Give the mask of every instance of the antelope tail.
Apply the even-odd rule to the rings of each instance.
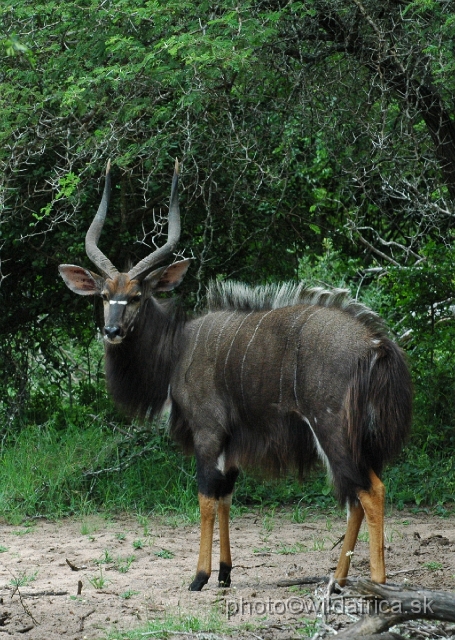
[[[398,346],[390,340],[382,338],[379,346],[371,349],[370,353],[358,363],[345,399],[343,419],[353,460],[362,475],[372,470],[380,477],[384,465],[400,452],[409,434],[411,425],[412,385],[404,355]]]

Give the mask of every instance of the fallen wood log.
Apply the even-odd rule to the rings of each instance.
[[[406,640],[403,636],[393,632],[387,632],[383,633],[371,635],[366,635],[368,636],[362,635],[358,640]],[[340,636],[338,634],[337,638]]]
[[[357,597],[362,599],[362,606],[357,608],[360,612],[369,612],[360,618],[357,622],[337,634],[337,639],[344,640],[348,638],[390,640],[401,637],[388,631],[393,626],[412,620],[436,620],[446,622],[455,622],[455,594],[451,592],[429,590],[406,584],[378,584],[368,579],[358,578],[346,578],[346,587],[340,588],[335,581],[333,586],[336,593],[336,601],[327,593],[324,600],[327,605],[322,609],[327,610],[333,609],[341,613],[344,607],[340,605],[340,598],[344,601],[353,600]],[[329,576],[313,576],[279,581],[278,586],[285,587],[306,584],[330,584]],[[354,611],[355,607],[346,606],[346,610]]]
[[[428,590],[409,585],[379,584],[367,579],[350,579],[348,589],[343,592],[343,597],[353,597],[352,590],[362,597],[370,599],[370,613],[375,614],[363,616],[360,620],[337,635],[339,639],[370,636],[381,634],[396,625],[407,621],[422,619],[455,622],[455,595],[449,592]]]
[[[350,580],[350,588],[364,596],[373,596],[390,605],[390,613],[398,613],[415,616],[417,618],[455,622],[455,596],[454,592],[428,590],[405,584],[378,584],[368,579],[360,578],[356,580]],[[393,610],[394,605],[398,610]]]

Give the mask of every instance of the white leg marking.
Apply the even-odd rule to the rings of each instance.
[[[303,415],[303,420],[307,423],[312,433],[316,447],[318,455],[321,460],[326,468],[328,475],[332,481],[333,475],[330,463],[323,449],[320,444],[318,439],[311,425],[309,420]]]
[[[217,460],[216,469],[218,469],[224,476],[225,470],[225,466],[226,458],[225,453],[226,452],[222,451]]]

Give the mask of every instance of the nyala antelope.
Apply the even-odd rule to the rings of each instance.
[[[339,502],[348,505],[348,522],[335,577],[340,584],[344,584],[362,520],[365,515],[369,533],[371,578],[376,582],[385,583],[384,544],[384,486],[380,479],[384,464],[399,452],[409,432],[411,419],[411,380],[402,351],[388,337],[380,319],[368,308],[350,299],[344,290],[329,291],[290,284],[252,288],[235,282],[215,283],[208,288],[208,310],[200,316],[187,321],[174,301],[156,300],[154,293],[173,290],[182,280],[190,263],[185,259],[166,266],[156,266],[171,257],[180,236],[177,161],[172,182],[166,242],[129,270],[121,274],[97,246],[107,210],[110,191],[109,165],[101,203],[86,236],[86,253],[102,275],[74,265],[60,265],[60,273],[68,287],[77,294],[101,296],[104,306],[104,338],[107,387],[115,402],[130,415],[155,417],[169,398],[171,402],[170,433],[197,462],[197,478],[201,520],[199,559],[191,590],[200,591],[211,576],[213,526],[218,513],[220,536],[219,586],[230,586],[232,565],[229,535],[229,516],[232,493],[240,467],[261,468],[279,475],[292,468],[301,473],[319,458],[325,464]]]

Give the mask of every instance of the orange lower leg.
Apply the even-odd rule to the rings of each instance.
[[[371,579],[379,583],[386,583],[386,578],[384,556],[384,514],[385,488],[383,484],[373,471],[370,472],[371,487],[369,491],[361,491],[357,494],[364,510],[369,533],[370,543],[370,561]]]
[[[190,590],[197,591],[202,589],[209,579],[211,572],[212,550],[213,534],[216,511],[218,501],[214,498],[210,498],[199,494],[199,500],[201,521],[200,546],[196,577],[190,586]]]
[[[349,507],[349,511],[347,527],[339,560],[334,576],[340,585],[340,586],[344,586],[349,569],[351,560],[351,556],[357,540],[358,534],[364,515],[364,510],[361,504],[359,503],[356,505],[352,505]]]
[[[219,582],[220,586],[230,586],[230,574],[232,566],[229,532],[229,516],[232,499],[232,494],[224,497],[219,500],[218,509],[218,514],[220,537],[220,563]]]

